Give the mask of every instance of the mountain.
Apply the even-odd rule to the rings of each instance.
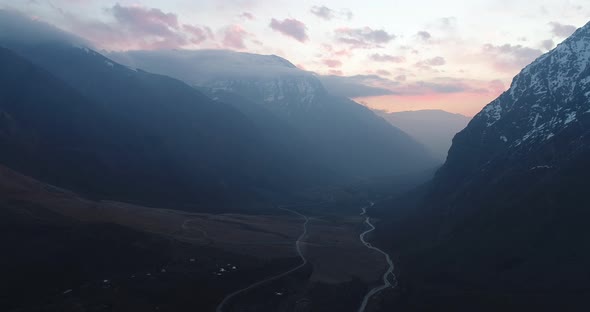
[[[587,24],[551,51],[535,60],[515,77],[510,88],[476,115],[466,128],[455,136],[446,163],[437,173],[431,184],[391,203],[398,208],[382,213],[392,220],[381,234],[381,239],[399,258],[400,280],[406,283],[402,291],[407,304],[416,303],[425,310],[451,310],[508,311],[564,309],[570,311],[582,311],[590,292],[587,281],[590,277],[590,252],[584,247],[590,238],[586,220],[590,217],[590,197],[586,194],[590,172],[590,24]]]
[[[326,90],[315,74],[301,70],[286,60],[274,55],[267,56],[229,51],[199,51],[175,50],[173,51],[134,51],[119,53],[109,53],[110,57],[127,65],[174,77],[205,90],[210,96],[217,98],[219,94],[231,93],[244,99],[237,108],[246,114],[263,109],[266,116],[275,116],[274,126],[282,122],[283,126],[275,128],[278,132],[285,132],[281,128],[286,126],[300,137],[301,146],[305,146],[305,157],[310,157],[338,175],[361,178],[402,174],[421,171],[436,164],[423,147],[400,130],[390,125],[368,109],[349,99],[332,96]],[[276,140],[285,140],[281,136]]]
[[[5,147],[0,160],[9,167],[43,181],[73,190],[94,198],[122,200],[184,209],[203,210],[236,209],[236,201],[243,210],[251,203],[264,203],[278,194],[288,197],[292,189],[307,187],[315,184],[314,169],[307,166],[275,144],[265,139],[257,125],[231,105],[216,102],[179,80],[125,67],[84,46],[55,35],[33,40],[15,40],[4,33],[0,36],[0,61],[2,65],[0,92],[1,128],[0,144]],[[48,28],[38,22],[28,21],[38,28]]]
[[[391,113],[383,111],[376,111],[377,114],[382,117],[393,125],[405,132],[422,144],[441,162],[445,161],[454,136],[460,131],[465,128],[471,119],[463,115],[450,113],[442,110],[420,110],[416,111],[395,112]]]

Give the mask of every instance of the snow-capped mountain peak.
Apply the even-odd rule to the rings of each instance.
[[[572,36],[522,70],[514,79],[509,90],[487,106],[473,120],[482,121],[487,128],[486,133],[493,134],[499,141],[503,141],[508,147],[516,147],[529,143],[550,139],[562,129],[576,122],[580,115],[590,113],[590,23],[575,32]]]
[[[239,94],[250,100],[268,105],[273,109],[304,110],[309,110],[317,97],[325,92],[323,85],[314,73],[303,71],[287,60],[275,55],[262,55],[220,50],[170,50],[168,51],[136,51],[108,54],[114,59],[127,65],[143,68],[149,71],[179,78],[191,85],[205,88],[215,91],[226,91]]]

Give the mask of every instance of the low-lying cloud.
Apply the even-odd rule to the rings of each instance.
[[[330,68],[337,68],[342,66],[342,62],[338,60],[334,59],[324,59],[322,62],[322,63]]]
[[[397,56],[386,54],[379,54],[378,53],[370,55],[370,59],[373,61],[378,62],[383,62],[400,63],[404,63],[406,60],[406,58],[402,56]]]
[[[198,45],[214,38],[212,30],[206,26],[181,23],[177,14],[143,6],[128,6],[116,4],[104,10],[105,14],[111,17],[111,21],[105,22],[100,20],[80,19],[76,15],[61,11],[64,23],[71,29],[105,49],[110,50],[151,49],[166,49],[179,48],[189,45]]]
[[[334,18],[336,16],[336,12],[333,10],[325,6],[313,6],[310,10],[310,12],[316,16],[326,20],[330,20]]]
[[[307,29],[306,25],[302,22],[295,19],[285,19],[281,21],[273,18],[271,21],[270,26],[273,30],[277,31],[284,35],[292,38],[300,42],[305,42],[309,39],[307,33]]]
[[[45,42],[56,41],[69,42],[81,45],[90,46],[90,43],[86,40],[65,32],[50,24],[37,20],[35,20],[16,11],[6,10],[0,9],[0,40],[7,41],[11,41],[29,44],[36,44]]]
[[[384,30],[375,30],[369,27],[364,27],[362,28],[340,28],[335,31],[336,33],[337,41],[349,45],[353,48],[370,48],[381,47],[386,44],[387,44],[396,38],[396,36],[387,32]]]
[[[495,69],[501,71],[510,73],[523,68],[542,54],[542,50],[527,47],[520,45],[515,45],[507,44],[501,45],[485,44],[482,49],[483,55],[486,59],[490,60]]]
[[[394,83],[375,75],[360,75],[347,77],[330,75],[332,76],[321,76],[319,77],[322,83],[327,90],[334,95],[351,98],[366,97],[388,95],[395,94],[392,90],[384,87],[376,86],[379,83]]]
[[[398,75],[392,80],[375,75],[359,75],[355,76],[344,77],[334,76],[325,76],[319,77],[328,91],[336,95],[353,98],[359,98],[389,95],[404,96],[420,96],[442,94],[455,94],[459,93],[480,94],[491,94],[496,95],[505,90],[504,84],[498,80],[487,81],[458,79],[450,77],[440,77],[429,80],[421,81],[412,81],[408,82],[406,75]],[[383,76],[390,76],[391,72],[376,72]]]
[[[214,36],[212,30],[208,27],[202,27],[191,25],[183,25],[183,30],[188,33],[192,35],[192,37],[190,41],[195,44],[200,44],[208,39],[214,39]]]
[[[432,37],[430,33],[426,31],[419,31],[416,35],[418,38],[419,39],[423,41],[428,41]]]
[[[566,38],[573,34],[577,29],[578,28],[572,25],[567,25],[556,22],[552,22],[548,24],[550,25],[552,34],[557,37],[562,38]]]
[[[243,28],[238,25],[234,25],[227,27],[224,31],[224,37],[222,43],[225,48],[228,48],[240,50],[246,48],[245,40],[248,34]]]
[[[445,58],[440,56],[437,56],[432,58],[423,60],[415,64],[416,67],[422,70],[433,70],[433,67],[437,67],[442,66],[446,64],[446,60]]]
[[[337,18],[342,18],[348,20],[352,19],[353,18],[353,14],[350,10],[346,9],[343,9],[339,11],[334,10],[325,6],[314,6],[310,9],[310,13],[311,13],[317,17],[328,21]]]

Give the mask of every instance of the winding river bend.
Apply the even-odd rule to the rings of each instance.
[[[370,233],[376,229],[374,225],[370,221],[370,217],[366,216],[365,222],[370,228],[370,229],[360,234],[359,238],[364,245],[368,248],[376,251],[382,254],[385,258],[388,264],[388,269],[383,275],[382,279],[383,281],[383,285],[378,286],[372,289],[366,294],[360,307],[358,312],[364,312],[367,306],[370,299],[376,294],[390,287],[395,288],[397,285],[397,281],[396,277],[394,273],[394,266],[393,262],[390,257],[387,253],[378,248],[373,246],[365,240],[365,236]],[[363,207],[362,210],[361,216],[367,215],[366,214],[367,207]],[[374,206],[374,203],[371,203],[370,206]]]
[[[287,211],[296,215],[304,219],[303,227],[303,231],[295,243],[296,249],[297,252],[302,261],[299,265],[287,271],[282,273],[265,279],[257,282],[246,287],[236,291],[226,296],[223,300],[217,307],[216,312],[223,312],[225,305],[235,297],[239,295],[266,283],[283,277],[292,273],[304,267],[308,263],[307,259],[302,251],[301,247],[301,243],[307,234],[307,226],[309,221],[308,217],[300,213],[290,209],[283,207],[279,208],[286,211]]]

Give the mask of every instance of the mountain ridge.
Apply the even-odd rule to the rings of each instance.
[[[212,98],[216,98],[215,92],[232,93],[245,99],[244,103],[248,102],[266,109],[288,126],[296,130],[312,147],[313,152],[331,171],[354,178],[376,177],[422,171],[437,165],[426,149],[401,130],[387,123],[367,108],[349,99],[335,96],[327,92],[322,83],[315,74],[295,68],[273,67],[262,66],[258,68],[256,63],[236,60],[235,64],[247,64],[247,66],[222,65],[210,68],[203,60],[203,55],[210,57],[211,53],[221,53],[221,63],[232,63],[222,61],[228,52],[196,51],[133,51],[109,54],[115,59],[150,71],[175,77],[206,91]],[[232,57],[244,57],[248,60],[251,55],[231,52]],[[263,65],[269,63],[264,61],[267,56],[260,56]],[[239,109],[247,109],[239,103]]]
[[[108,59],[90,49],[62,43],[49,43],[38,45],[23,45],[3,42],[21,57],[48,72],[81,96],[82,100],[65,102],[86,102],[88,110],[97,109],[101,111],[94,117],[102,122],[105,145],[92,146],[89,139],[85,147],[89,151],[103,147],[101,152],[93,152],[100,162],[118,170],[107,170],[91,175],[102,178],[85,184],[56,178],[71,170],[46,171],[35,176],[83,192],[93,190],[91,195],[114,197],[122,200],[155,199],[160,193],[159,204],[167,204],[163,201],[172,201],[185,209],[188,202],[194,201],[196,195],[204,192],[221,196],[233,187],[244,183],[272,191],[299,179],[281,168],[278,161],[270,158],[281,154],[265,152],[272,148],[262,137],[256,134],[258,130],[246,117],[229,105],[215,102],[188,85],[168,77],[131,70]],[[98,181],[107,177],[117,182],[108,187],[99,185]],[[9,91],[15,94],[27,85],[26,79]],[[74,127],[60,137],[72,137],[78,131]],[[58,162],[66,156],[46,158],[46,162]],[[91,166],[82,162],[78,166],[92,170],[101,166]],[[258,144],[259,150],[247,148],[248,144]],[[88,162],[91,158],[90,154],[79,159]],[[274,182],[268,184],[271,177],[277,178],[280,183]],[[175,96],[175,102],[169,103],[170,96]],[[295,159],[290,159],[291,163],[297,167]],[[150,150],[154,152],[146,153],[139,150]],[[160,185],[157,181],[170,181]],[[145,192],[149,184],[151,191]],[[233,192],[239,197],[240,192]]]
[[[585,193],[590,166],[590,114],[584,113],[590,109],[590,77],[590,27],[588,23],[555,49],[540,57],[516,76],[510,89],[488,105],[455,137],[446,162],[429,184],[387,205],[398,209],[387,211],[384,205],[378,214],[387,217],[379,239],[397,256],[406,278],[400,277],[400,283],[406,283],[402,296],[407,304],[420,305],[424,311],[439,311],[441,307],[455,311],[470,311],[474,309],[488,311],[522,311],[524,307],[549,311],[561,306],[580,307],[589,293],[586,281],[590,273],[585,264],[590,261],[590,253],[579,248],[590,238],[583,220],[590,218],[587,208],[590,200]]]

